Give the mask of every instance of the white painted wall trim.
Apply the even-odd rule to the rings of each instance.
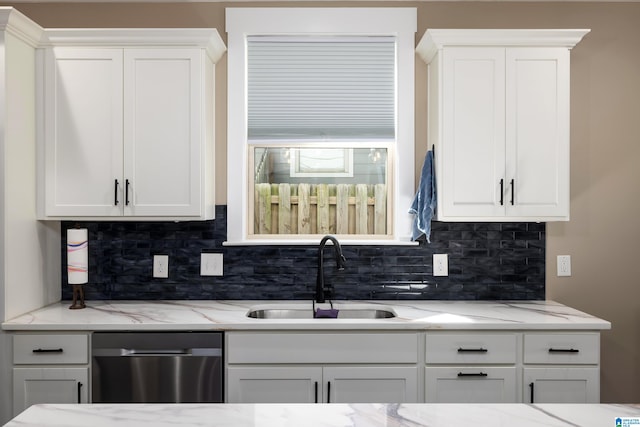
[[[395,172],[394,187],[393,237],[386,244],[410,241],[412,217],[408,212],[415,194],[414,156],[415,152],[414,103],[415,92],[414,88],[415,34],[417,30],[417,13],[415,8],[226,8],[226,26],[228,34],[228,60],[227,189],[228,220],[227,233],[227,245],[248,244],[257,244],[255,240],[248,240],[248,199],[246,192],[248,185],[247,145],[246,36],[254,34],[268,35],[305,34],[329,35],[334,34],[369,34],[392,35],[396,37],[398,49],[398,74],[397,143],[392,167]],[[283,244],[293,242],[288,240],[262,241],[262,244]],[[354,239],[362,240],[362,236],[354,236]]]

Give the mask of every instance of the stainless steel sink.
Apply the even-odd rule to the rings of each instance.
[[[247,314],[247,317],[259,319],[314,319],[314,314],[313,309],[311,305],[307,307],[267,306],[262,306],[251,308]],[[384,319],[397,317],[395,313],[392,309],[383,307],[362,305],[342,306],[337,304],[333,307],[338,310],[337,319]]]

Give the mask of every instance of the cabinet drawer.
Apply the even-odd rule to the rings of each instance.
[[[47,334],[35,335],[14,335],[13,340],[13,358],[14,364],[84,364],[88,363],[88,336],[83,334],[73,335]]]
[[[427,403],[517,403],[516,372],[516,367],[497,367],[475,366],[473,367],[426,367],[425,372],[425,398]]]
[[[599,345],[600,337],[598,333],[532,333],[524,335],[524,364],[599,364]]]
[[[247,363],[270,363],[274,364],[295,363],[417,363],[417,333],[358,333],[320,332],[316,333],[236,332],[226,334],[226,346],[227,362],[232,364]]]
[[[517,338],[515,334],[456,333],[426,333],[426,364],[514,364],[516,360],[516,346]]]

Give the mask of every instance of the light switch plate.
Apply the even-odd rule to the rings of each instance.
[[[201,267],[200,276],[223,276],[223,254],[219,253],[201,253]]]
[[[153,260],[153,278],[168,278],[168,265],[169,259],[168,255],[154,255]]]
[[[448,254],[433,254],[433,276],[448,276]]]

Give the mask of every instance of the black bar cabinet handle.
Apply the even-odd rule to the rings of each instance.
[[[481,353],[487,353],[488,351],[488,349],[482,348],[458,348],[457,352],[460,353],[470,352]]]
[[[530,392],[530,403],[533,404],[534,402],[534,382],[532,382],[529,384]]]
[[[460,372],[456,375],[459,377],[487,377],[488,375],[488,374],[483,372],[475,373],[464,373]]]
[[[579,353],[579,349],[572,349],[574,348],[567,349],[563,349],[549,348],[548,351],[550,353]]]
[[[78,382],[77,387],[77,403],[82,403],[81,400],[81,389],[83,385],[81,382]]]
[[[331,389],[331,384],[329,380],[327,383],[327,403],[330,403]]]
[[[504,179],[500,179],[500,205],[503,206],[504,204]]]
[[[129,185],[130,183],[128,179],[126,179],[125,182],[125,205],[129,206]]]
[[[117,179],[115,179],[114,182],[114,204],[116,207],[119,203],[118,196],[118,185],[119,183]]]
[[[39,348],[37,349],[33,349],[32,352],[35,353],[62,353],[64,349],[60,348],[50,349],[45,349]]]
[[[314,403],[318,403],[318,383],[317,380],[314,384]]]
[[[510,183],[511,187],[511,199],[510,201],[511,205],[514,205],[514,179],[511,179]]]

